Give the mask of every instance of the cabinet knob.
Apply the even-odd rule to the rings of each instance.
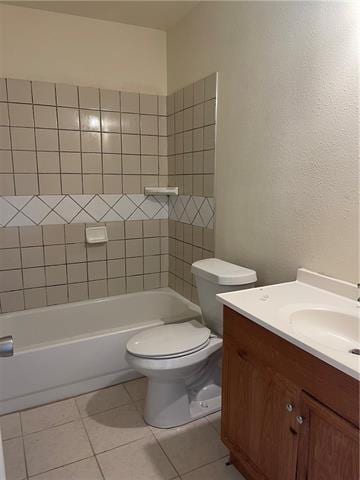
[[[287,403],[286,408],[286,409],[288,412],[292,412],[294,409],[294,405],[290,403]]]
[[[303,418],[305,417],[300,416],[296,416],[296,420],[300,425],[303,424],[305,419]]]

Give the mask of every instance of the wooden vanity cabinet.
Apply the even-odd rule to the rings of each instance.
[[[232,463],[250,480],[359,480],[359,382],[277,336],[225,306],[224,313],[224,343],[222,411],[222,440],[230,450]]]

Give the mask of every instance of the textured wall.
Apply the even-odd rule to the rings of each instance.
[[[173,92],[179,88],[214,71],[219,71],[219,99],[216,156],[216,256],[256,269],[261,283],[271,283],[293,279],[297,268],[301,266],[350,281],[358,280],[358,119],[357,24],[360,18],[354,4],[338,2],[207,2],[200,5],[168,33],[168,91]]]
[[[0,5],[0,28],[1,32],[0,53],[0,75],[14,78],[33,79],[78,84],[84,86],[93,86],[154,94],[166,95],[166,33],[163,31],[118,23],[5,5]]]

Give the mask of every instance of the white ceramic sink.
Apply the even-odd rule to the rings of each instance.
[[[304,336],[322,345],[345,352],[350,352],[351,349],[360,349],[359,328],[359,319],[355,316],[346,312],[339,311],[322,308],[307,308],[295,311],[289,315],[289,321],[293,330],[296,334]]]

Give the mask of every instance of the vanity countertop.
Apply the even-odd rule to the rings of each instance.
[[[358,296],[358,289],[355,285],[318,274],[299,268],[296,281],[274,285],[226,293],[217,295],[218,300],[223,304],[286,340],[356,379],[360,379],[360,356],[349,352],[352,349],[360,349],[360,303],[355,300]]]

